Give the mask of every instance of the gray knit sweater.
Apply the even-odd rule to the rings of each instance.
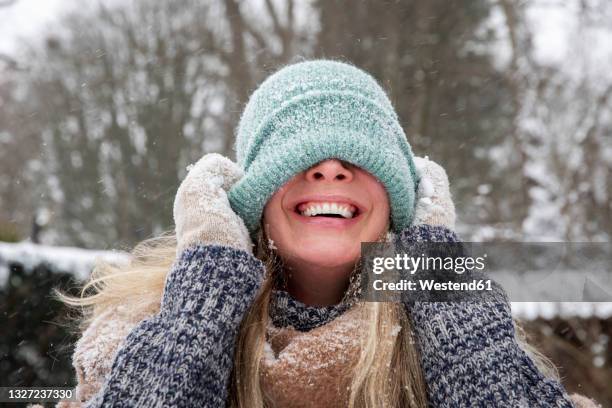
[[[168,276],[159,314],[143,321],[133,329],[115,358],[110,375],[100,392],[84,407],[224,407],[228,398],[228,385],[232,367],[234,349],[239,325],[260,287],[264,273],[263,264],[249,253],[228,247],[207,245],[187,248],[174,265]],[[420,302],[407,304],[421,352],[422,365],[427,383],[430,407],[573,407],[561,384],[544,377],[515,341],[513,324],[508,303],[503,296],[497,302],[481,303],[442,303]],[[276,290],[270,310],[273,323],[279,327],[292,326],[299,330],[306,331],[325,324],[344,312],[347,307],[343,304],[327,307],[310,307],[294,299],[285,291]],[[398,238],[404,242],[429,241],[457,241],[455,234],[441,227],[418,226],[406,228]]]

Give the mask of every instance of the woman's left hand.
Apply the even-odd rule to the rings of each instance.
[[[515,406],[572,407],[572,402],[559,382],[546,377],[519,345],[517,341],[509,300],[501,287],[493,282],[492,292],[474,294],[474,299],[446,301],[418,301],[429,296],[407,296],[402,299],[411,319],[412,329],[419,345],[421,364],[428,387],[429,405],[438,407],[455,406]],[[455,213],[449,189],[448,179],[443,168],[428,159],[416,158],[415,162],[421,176],[417,197],[416,211],[413,223],[398,234],[395,242],[406,250],[411,250],[418,254],[425,253],[429,256],[461,256],[462,245],[454,231]],[[463,274],[463,280],[478,275],[472,272]]]
[[[443,226],[450,229],[454,229],[455,225],[455,210],[450,191],[448,178],[444,169],[439,165],[433,161],[427,158],[415,157],[414,160],[421,177],[418,187],[415,214],[413,225],[420,225],[422,224]]]

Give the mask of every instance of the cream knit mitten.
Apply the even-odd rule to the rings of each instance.
[[[227,196],[227,192],[243,175],[243,171],[233,162],[220,154],[212,153],[205,155],[195,164],[191,167],[188,174],[179,187],[175,199],[173,208],[177,243],[177,255],[189,246],[197,244],[213,244],[229,246],[252,253],[252,243],[243,220],[231,209]]]
[[[454,231],[455,225],[455,209],[449,188],[449,183],[447,175],[445,171],[441,166],[427,158],[415,157],[414,162],[421,176],[421,179],[418,187],[416,207],[413,225],[425,224],[443,226]]]

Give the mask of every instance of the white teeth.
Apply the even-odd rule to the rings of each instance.
[[[327,203],[320,203],[312,204],[308,205],[306,209],[302,213],[302,215],[307,216],[314,216],[322,214],[336,214],[348,219],[353,218],[353,212],[349,206],[344,204],[332,203],[325,202]]]

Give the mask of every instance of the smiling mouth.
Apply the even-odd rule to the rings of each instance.
[[[334,202],[304,202],[297,205],[295,211],[302,216],[311,217],[323,217],[336,218],[351,219],[359,215],[359,209],[351,204]]]

